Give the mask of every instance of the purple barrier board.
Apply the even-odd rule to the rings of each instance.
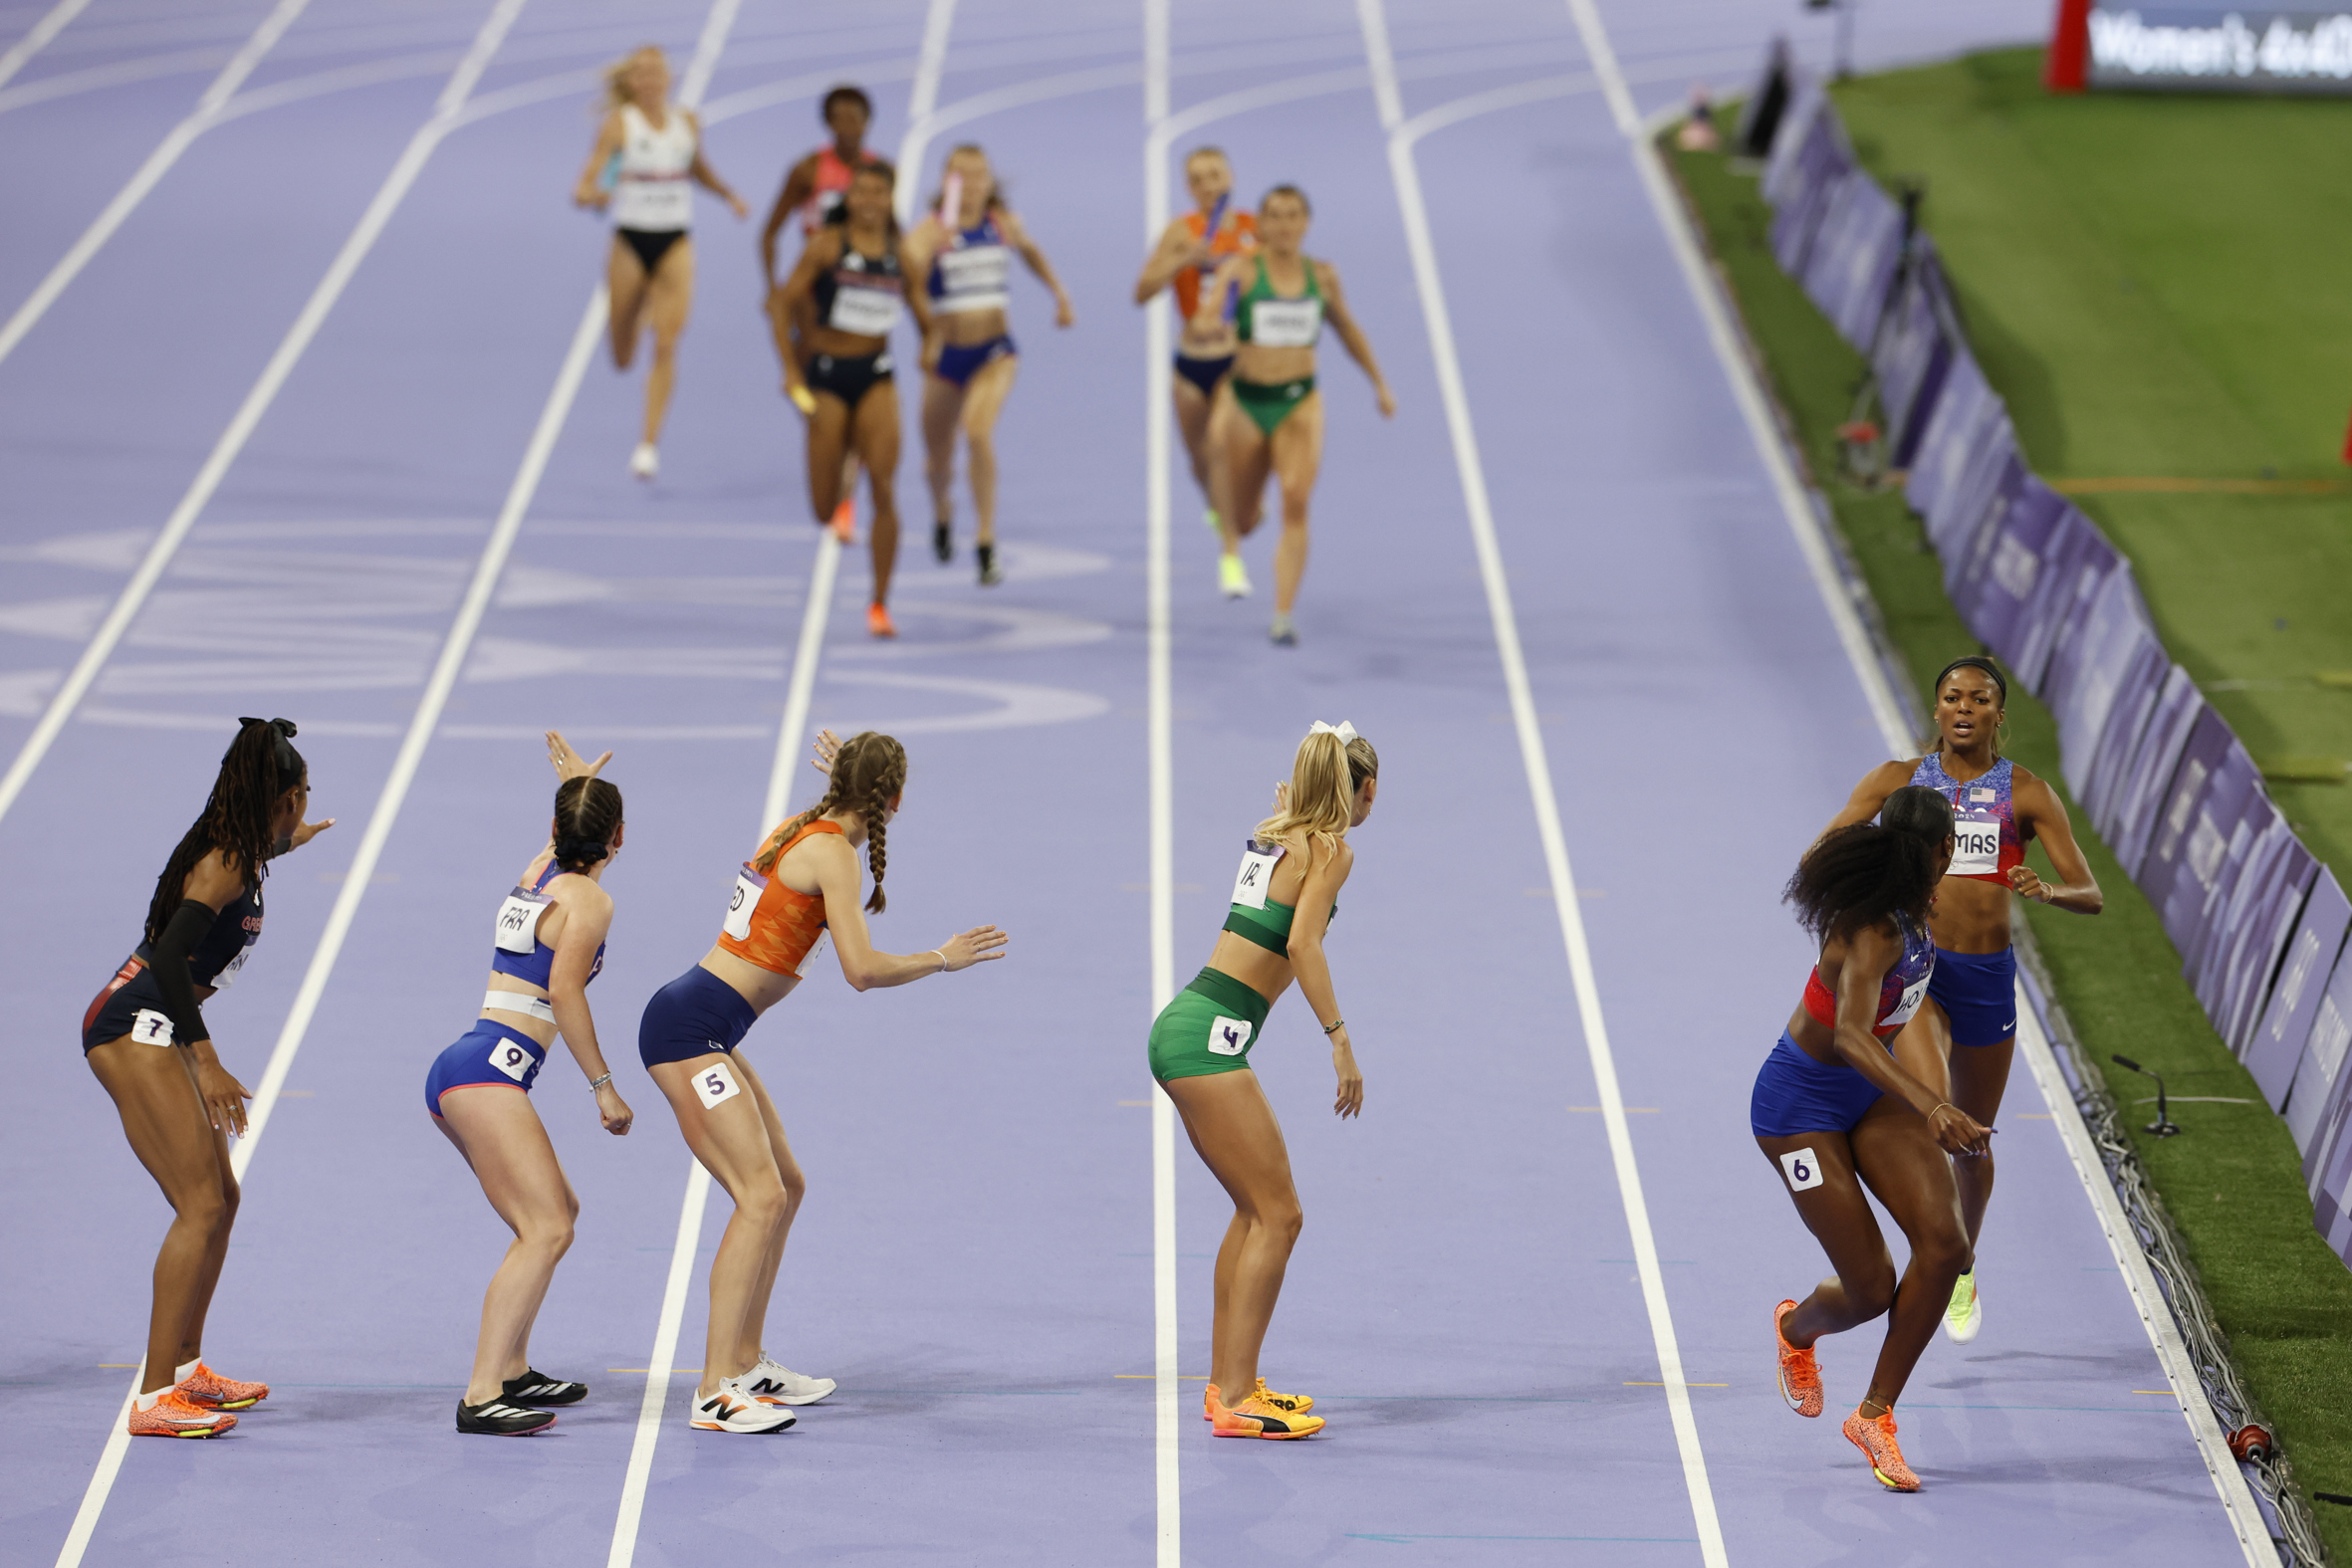
[[[2246,893],[2234,940],[2222,962],[2228,967],[2215,1017],[2227,1043],[2241,1059],[2248,1049],[2279,971],[2286,945],[2315,880],[2319,862],[2282,821],[2285,831],[2256,883]]]
[[[2240,946],[2249,902],[2265,892],[2277,863],[2281,840],[2292,837],[2284,818],[2261,788],[2258,781],[2231,832],[2220,872],[2214,882],[2192,939],[2183,949],[2184,975],[2217,1030],[2226,1034],[2222,996],[2232,977],[2228,962]]]
[[[2010,441],[1990,448],[1972,469],[1952,503],[1941,540],[1937,544],[1947,590],[1965,623],[1976,630],[1976,603],[1991,550],[1996,546],[2005,517],[2021,497],[2031,474],[2010,437]],[[1988,465],[1993,465],[1989,483],[1980,483]]]
[[[1990,396],[1973,437],[1967,439],[1959,467],[1936,510],[1923,515],[1931,543],[1946,564],[1947,573],[1966,553],[1977,529],[1983,524],[2005,471],[2013,463],[2022,462],[2003,404]]]
[[[2215,777],[2234,750],[2242,752],[2226,722],[2209,706],[2203,711],[2184,748],[2182,758],[2164,797],[2152,829],[2146,856],[2133,878],[2161,914],[2176,877],[2180,859],[2201,804],[2205,803]]]
[[[2111,826],[2099,826],[2127,875],[2137,876],[2162,803],[2166,798],[2187,743],[2208,706],[2185,670],[2175,664],[2168,673],[2139,745],[2116,787]]]
[[[2283,1111],[2288,1128],[2304,1157],[2303,1172],[2308,1190],[2313,1184],[2322,1151],[2320,1137],[2337,1108],[2337,1095],[2345,1087],[2343,1069],[2347,1044],[2352,1044],[2352,966],[2339,962],[2323,994]]]
[[[2149,671],[2163,655],[2144,614],[2130,563],[2119,561],[2100,583],[2084,614],[2062,645],[2064,653],[2044,692],[2059,726],[2063,775],[2070,790],[2079,798],[2087,798],[2092,781],[2091,762],[2098,751],[2117,697],[2145,649],[2153,648]]]
[[[2045,695],[2071,629],[2101,581],[2121,559],[2093,523],[2078,509],[2068,506],[2044,559],[2044,568],[2032,599],[2022,615],[2016,676],[2035,695]]]
[[[1836,124],[1833,116],[1824,116],[1800,153],[1799,178],[1788,200],[1775,209],[1770,232],[1771,248],[1784,273],[1801,280],[1823,219],[1835,204],[1842,186],[1852,180],[1869,178],[1853,168],[1851,157],[1844,149],[1842,137],[1829,134]]]
[[[2352,1135],[2345,1130],[2352,1122],[2352,1081],[2339,1081],[2331,1109],[2323,1120],[2307,1185],[2313,1201],[2315,1228],[2337,1255],[2352,1266]]]
[[[1999,407],[1976,362],[1963,345],[1955,344],[1940,394],[1926,422],[1906,483],[1906,499],[1914,511],[1931,521],[1940,513],[1950,489],[1958,482],[1974,449],[1976,435],[1990,407]]]
[[[1767,204],[1776,208],[1786,201],[1800,175],[1800,156],[1821,117],[1835,118],[1821,84],[1809,75],[1795,72],[1792,96],[1779,126],[1760,182],[1760,192]]]
[[[1803,285],[1808,295],[1847,340],[1866,354],[1870,351],[1887,300],[1887,294],[1900,254],[1903,224],[1901,207],[1868,176],[1858,172],[1840,185],[1836,207],[1825,216],[1814,242]]]
[[[2172,668],[2164,648],[2153,632],[2142,629],[2112,700],[2107,720],[2086,769],[2086,782],[2076,796],[2104,836],[2103,824],[2112,821],[2114,805],[2130,779],[2129,769]]]
[[[2330,869],[2321,867],[2299,913],[2274,986],[2242,1057],[2272,1110],[2283,1108],[2293,1084],[2329,978],[2334,973],[2348,931],[2352,931],[2352,906]]]
[[[2063,499],[2028,472],[2017,495],[1978,539],[1982,566],[1963,583],[1970,600],[1963,612],[1972,630],[2015,674],[2022,619],[2044,566],[2048,547],[2066,509]]]
[[[2170,861],[2152,859],[2139,884],[2158,910],[2168,936],[2183,955],[2193,952],[2206,921],[2236,830],[2252,796],[2260,793],[2259,771],[2235,737],[2214,771]]]
[[[1953,357],[1953,345],[1943,331],[1936,307],[1938,293],[1946,288],[1932,241],[1924,234],[1913,235],[1911,258],[1875,346],[1874,364],[1888,445],[1888,460],[1895,469],[1908,469],[1916,459],[1928,421],[1936,405]]]

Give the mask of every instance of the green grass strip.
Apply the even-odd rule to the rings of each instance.
[[[2245,1098],[2254,1104],[2186,1104],[2176,1115],[2188,1134],[2162,1141],[2134,1134],[2138,1155],[2182,1235],[2250,1394],[2273,1424],[2304,1490],[2352,1491],[2352,1274],[2315,1233],[2293,1141],[2204,1016],[2158,918],[2068,796],[2077,835],[2105,894],[2105,914],[2092,919],[2035,906],[2028,912],[2037,943],[2084,1046],[2107,1075],[2109,1093],[2129,1108],[2147,1082],[2108,1063],[2118,1050],[2163,1073],[2175,1093]],[[1823,490],[1915,685],[1958,653],[1981,649],[1954,610],[1922,528],[1897,492],[1866,493],[1835,478],[1833,429],[1845,419],[1866,367],[1773,260],[1767,243],[1769,216],[1753,175],[1736,172],[1724,156],[1670,151],[1816,486]],[[2047,708],[2021,691],[2011,694],[2006,752],[2063,791],[2054,722]],[[2352,1508],[2314,1508],[2331,1552],[2352,1562]],[[1969,298],[1965,248],[1949,246],[1931,193],[1929,223]],[[1995,1200],[1991,1223],[1998,1232],[2004,1211],[2042,1196],[2010,1189]],[[1998,390],[2012,397],[2002,358],[1983,361]],[[2265,570],[2285,574],[2302,569],[2292,559],[2271,559]],[[2031,1091],[2013,1076],[2011,1100]],[[2038,847],[2030,858],[2051,875]]]

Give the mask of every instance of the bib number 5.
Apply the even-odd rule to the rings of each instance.
[[[707,1110],[715,1109],[718,1105],[742,1092],[741,1085],[732,1071],[730,1063],[721,1057],[698,1069],[693,1080],[695,1091]]]

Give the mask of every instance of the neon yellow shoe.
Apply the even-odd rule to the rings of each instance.
[[[1258,1378],[1253,1398],[1271,1408],[1294,1416],[1303,1415],[1310,1411],[1314,1402],[1310,1396],[1283,1394],[1269,1390],[1263,1378]],[[1214,1423],[1220,1406],[1218,1395],[1213,1387],[1205,1391],[1203,1415],[1205,1420]]]
[[[1252,590],[1252,584],[1241,557],[1237,554],[1220,555],[1220,589],[1227,598],[1239,598],[1248,596]]]
[[[1959,1276],[1944,1317],[1944,1330],[1953,1341],[1964,1344],[1972,1342],[1978,1335],[1982,1322],[1981,1304],[1973,1269]]]

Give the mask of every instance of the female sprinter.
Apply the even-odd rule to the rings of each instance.
[[[266,864],[334,824],[302,820],[309,795],[306,764],[292,745],[292,721],[245,719],[223,760],[203,812],[175,847],[155,885],[140,944],[90,1006],[82,1024],[86,1060],[116,1103],[134,1154],[163,1191],[175,1214],[156,1260],[143,1374],[126,1425],[130,1436],[212,1438],[236,1426],[234,1414],[267,1397],[268,1386],[219,1377],[200,1358],[206,1315],[224,1260],[240,1198],[226,1139],[245,1134],[247,1089],[221,1066],[199,1005],[230,986],[261,934]]]
[[[1781,1393],[1800,1415],[1817,1418],[1824,1403],[1814,1341],[1892,1312],[1867,1395],[1842,1427],[1887,1488],[1920,1489],[1897,1445],[1893,1406],[1930,1338],[1954,1279],[1970,1261],[1948,1155],[1983,1155],[1991,1133],[1906,1069],[1885,1044],[1920,1008],[1937,957],[1925,925],[1938,883],[1955,850],[1950,803],[1932,790],[1906,786],[1887,796],[1879,823],[1850,824],[1825,835],[1802,859],[1785,893],[1821,951],[1800,1003],[1755,1080],[1751,1128],[1836,1271],[1800,1303],[1784,1299],[1773,1309]],[[1912,1254],[1900,1283],[1863,1190],[1866,1185],[1905,1232]]]
[[[900,442],[900,419],[888,339],[904,306],[912,306],[919,331],[929,322],[920,298],[909,299],[903,286],[898,230],[892,213],[893,169],[878,158],[857,167],[845,199],[807,247],[781,294],[780,309],[790,320],[813,308],[797,351],[786,354],[786,385],[795,402],[809,402],[807,465],[814,517],[822,524],[837,513],[843,480],[856,472],[842,461],[851,452],[866,472],[873,511],[868,543],[873,584],[867,627],[877,638],[896,635],[886,607],[898,544],[894,489]]]
[[[1189,153],[1183,167],[1197,210],[1171,222],[1144,267],[1135,289],[1135,303],[1144,305],[1172,283],[1182,332],[1174,359],[1172,389],[1175,413],[1196,481],[1209,505],[1205,518],[1211,530],[1222,535],[1211,474],[1208,432],[1215,393],[1231,369],[1237,345],[1232,320],[1221,313],[1204,321],[1199,310],[1202,287],[1223,259],[1256,245],[1256,216],[1231,206],[1233,174],[1223,149],[1206,145]],[[1250,587],[1238,554],[1221,557],[1222,587],[1228,596],[1246,596]]]
[[[2006,682],[1992,660],[1968,655],[1947,666],[1934,685],[1938,748],[1923,758],[1880,765],[1859,784],[1830,829],[1872,819],[1892,790],[1905,785],[1929,786],[1956,808],[1958,849],[1929,920],[1937,957],[1921,1021],[1898,1042],[1914,1072],[1934,1074],[1956,1106],[1992,1126],[2002,1102],[2015,1036],[2015,958],[2010,935],[2009,892],[2085,915],[2102,911],[2103,894],[2073,837],[2067,811],[2047,784],[1999,755]],[[1996,1177],[1991,1152],[1954,1166],[1973,1259]],[[1956,1282],[1946,1311],[1945,1330],[1957,1342],[1973,1342],[1983,1322],[1974,1261]],[[2060,881],[2052,886],[2023,863],[2024,844],[2038,836]]]
[[[599,881],[623,839],[622,798],[616,787],[595,776],[611,754],[586,765],[558,732],[546,737],[559,782],[549,841],[532,859],[497,914],[489,984],[474,1027],[438,1055],[426,1074],[426,1109],[478,1178],[488,1201],[516,1235],[487,1291],[471,1378],[455,1414],[459,1433],[521,1436],[554,1426],[557,1417],[541,1407],[571,1405],[587,1397],[587,1385],[547,1377],[529,1367],[528,1338],[556,1266],[571,1244],[579,1204],[528,1095],[559,1030],[589,1084],[601,1123],[614,1136],[628,1133],[633,1115],[611,1083],[585,994],[601,967],[613,905]]]
[[[1256,530],[1269,473],[1280,478],[1284,526],[1276,554],[1276,606],[1269,637],[1280,646],[1297,642],[1292,614],[1306,560],[1308,503],[1320,463],[1324,407],[1315,386],[1315,344],[1326,318],[1346,350],[1371,378],[1381,415],[1392,417],[1395,402],[1362,332],[1346,307],[1335,268],[1301,253],[1311,211],[1302,192],[1288,183],[1267,192],[1258,215],[1259,247],[1222,263],[1193,318],[1204,332],[1231,309],[1238,345],[1232,372],[1217,397],[1209,434],[1227,492],[1218,506],[1224,552],[1220,578],[1229,594],[1248,591],[1248,580],[1239,563],[1239,541]]]
[[[786,390],[805,416],[813,415],[816,407],[804,388],[796,394],[790,376],[806,335],[818,324],[804,312],[797,316],[784,312],[782,286],[777,281],[777,237],[795,211],[800,214],[804,245],[813,240],[846,195],[854,169],[877,158],[862,143],[872,114],[871,101],[859,88],[843,84],[828,91],[821,104],[821,118],[833,138],[793,165],[767,218],[761,238],[762,274],[768,288],[767,307],[780,357],[787,367]],[[838,504],[828,521],[843,546],[854,542],[853,497],[857,461],[852,453],[843,462]]]
[[[703,158],[694,113],[669,103],[670,75],[663,51],[648,44],[605,71],[605,114],[593,149],[576,185],[576,204],[608,211],[615,225],[607,263],[610,344],[615,367],[630,367],[642,328],[651,328],[655,355],[648,375],[642,435],[628,466],[639,480],[652,480],[658,469],[657,447],[674,381],[676,345],[691,309],[695,259],[688,230],[692,204],[690,180],[724,198],[740,220],[749,209]],[[607,190],[607,170],[618,174]]]
[[[1075,321],[1070,301],[1045,255],[1004,202],[984,150],[969,142],[953,149],[945,162],[943,198],[904,241],[907,273],[924,279],[932,315],[921,358],[926,371],[922,418],[933,507],[935,555],[942,563],[953,559],[952,490],[956,430],[964,431],[977,519],[978,581],[985,586],[1002,581],[995,558],[997,471],[992,432],[1015,380],[1018,353],[1008,331],[1010,256],[1014,251],[1055,296],[1057,327],[1069,328]]]
[[[740,872],[722,932],[710,952],[648,1002],[640,1028],[640,1057],[670,1103],[691,1151],[736,1203],[712,1267],[704,1371],[689,1413],[697,1430],[765,1434],[790,1428],[796,1418],[784,1406],[812,1403],[833,1391],[833,1381],[798,1375],[769,1358],[762,1345],[765,1315],[804,1185],[774,1101],[739,1045],[756,1018],[798,987],[805,963],[830,930],[844,977],[856,991],[895,986],[1004,957],[1005,934],[981,925],[914,957],[880,953],[872,947],[858,900],[861,878],[855,850],[863,844],[875,883],[864,909],[882,911],[886,825],[898,810],[906,776],[905,753],[891,737],[864,731],[841,744],[831,762],[827,791],[817,804],[776,829]]]
[[[1343,1119],[1360,1113],[1363,1090],[1323,950],[1324,936],[1354,859],[1344,834],[1367,819],[1377,794],[1377,755],[1345,722],[1335,729],[1317,722],[1296,751],[1292,779],[1278,794],[1276,812],[1257,826],[1241,860],[1230,911],[1206,967],[1166,1007],[1151,1027],[1148,1054],[1152,1074],[1174,1102],[1194,1147],[1237,1206],[1215,1266],[1212,1366],[1203,1412],[1219,1437],[1282,1439],[1306,1438],[1324,1427],[1309,1398],[1273,1393],[1258,1372],[1259,1356],[1302,1219],[1280,1127],[1247,1058],[1271,1008],[1294,979],[1331,1044],[1337,1080],[1336,1114]],[[1243,1396],[1229,1407],[1226,1390]]]

